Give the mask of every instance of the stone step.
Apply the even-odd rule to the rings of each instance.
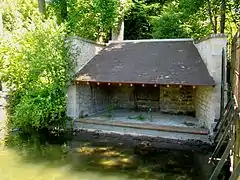
[[[78,120],[74,122],[74,129],[77,130],[84,130],[92,132],[110,133],[114,133],[122,135],[142,136],[155,137],[163,138],[172,140],[193,141],[200,141],[209,144],[211,144],[210,137],[209,139],[209,135],[206,130],[205,132],[204,130],[194,132],[192,131],[187,132],[182,129],[179,131],[174,127],[163,127],[157,126],[153,127],[141,124],[141,128],[139,125],[131,125],[123,123],[117,122],[119,123],[113,122],[98,122],[99,120],[94,121],[92,120]]]
[[[176,132],[194,134],[205,135],[209,135],[209,130],[205,128],[187,127],[173,126],[155,125],[147,123],[133,123],[127,122],[129,123],[118,121],[100,120],[99,119],[97,120],[85,118],[83,119],[79,119],[78,122],[93,124],[100,125],[106,125],[113,126],[126,127],[143,129],[152,130],[163,131],[172,132]]]

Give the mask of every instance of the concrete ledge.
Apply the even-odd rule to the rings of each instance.
[[[77,36],[70,36],[70,38],[69,36],[67,40],[79,40],[92,44],[99,46],[105,47],[108,45],[105,43],[97,42],[87,39]]]
[[[188,144],[188,145],[192,150],[193,146],[197,146],[197,149],[201,148],[203,144],[210,146],[212,145],[212,142],[208,135],[191,134],[185,133],[175,132],[171,132],[155,130],[144,129],[129,127],[112,126],[108,125],[104,125],[92,124],[86,123],[74,122],[73,131],[78,134],[78,132],[84,132],[84,134],[86,134],[90,133],[94,134],[94,137],[103,136],[105,141],[107,136],[113,136],[113,135],[119,138],[125,139],[129,137],[129,140],[137,139],[141,139],[141,141],[147,141],[153,139],[158,142],[161,147],[165,147],[179,144],[182,147],[183,144]],[[167,144],[163,143],[165,142],[169,142]]]
[[[200,128],[182,127],[171,126],[167,126],[153,125],[145,123],[145,124],[132,123],[128,123],[112,121],[97,120],[87,119],[80,119],[74,122],[89,124],[104,125],[112,126],[125,127],[142,129],[160,131],[172,132],[185,133],[192,134],[205,135],[209,135],[209,130]]]
[[[199,39],[195,39],[194,42],[194,44],[197,44],[208,39],[215,38],[225,38],[229,37],[225,34],[211,34],[209,35]]]

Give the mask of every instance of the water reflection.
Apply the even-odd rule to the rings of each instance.
[[[178,180],[203,179],[199,171],[194,152],[172,151],[160,149],[155,149],[149,153],[143,155],[135,153],[134,148],[125,147],[123,143],[113,144],[109,145],[108,143],[93,143],[93,141],[83,140],[72,140],[72,136],[65,134],[51,134],[47,132],[41,133],[33,133],[25,134],[21,133],[10,136],[6,141],[7,147],[0,150],[0,180],[23,180],[27,179],[42,180],[66,180],[64,179],[73,180],[77,179],[86,180],[130,180],[137,179]]]

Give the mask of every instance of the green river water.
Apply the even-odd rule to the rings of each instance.
[[[145,179],[154,180],[205,180],[200,170],[200,163],[195,159],[199,159],[195,153],[190,151],[173,151],[161,149],[155,150],[150,153],[143,155],[137,153],[133,148],[122,145],[124,143],[117,143],[116,146],[105,143],[94,143],[91,141],[85,140],[82,136],[82,140],[62,137],[61,136],[49,137],[45,137],[38,135],[34,136],[15,134],[6,141],[6,146],[0,148],[0,180],[134,180],[136,179],[141,180]]]

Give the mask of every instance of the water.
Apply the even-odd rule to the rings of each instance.
[[[0,148],[0,179],[3,180],[136,180],[190,180],[205,179],[202,174],[199,168],[199,163],[194,152],[177,151],[173,151],[161,149],[156,149],[148,150],[146,154],[137,152],[132,146],[127,146],[122,142],[107,143],[105,138],[105,142],[89,141],[82,135],[77,138],[56,135],[54,136],[36,134],[31,136],[24,134],[16,134],[11,136],[6,143],[7,147]],[[92,137],[95,139],[98,137]]]

